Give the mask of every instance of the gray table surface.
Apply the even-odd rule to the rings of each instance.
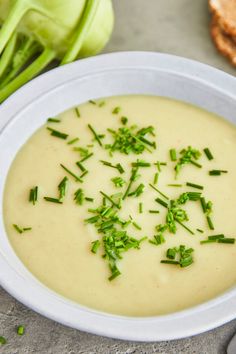
[[[190,338],[166,342],[154,343],[139,343],[122,341],[100,337],[68,328],[43,317],[25,307],[10,296],[2,289],[0,289],[0,335],[4,335],[8,340],[8,344],[0,348],[0,352],[4,354],[29,354],[33,353],[42,354],[90,354],[95,353],[110,354],[115,353],[119,354],[144,353],[168,353],[209,354],[226,353],[226,345],[236,330],[236,320],[209,332]],[[227,61],[216,52],[209,35],[209,17],[207,0],[113,0],[116,14],[116,22],[113,35],[110,42],[104,52],[131,50],[143,50],[165,52],[194,59],[209,64],[234,75],[236,71]],[[25,324],[27,333],[21,337],[17,335],[15,329],[18,324]]]

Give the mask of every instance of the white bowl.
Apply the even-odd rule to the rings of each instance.
[[[125,52],[103,55],[79,61],[51,71],[30,82],[10,97],[0,108],[0,180],[1,216],[3,191],[8,170],[17,152],[34,131],[44,123],[46,117],[55,115],[75,105],[91,99],[109,96],[129,94],[144,94],[166,96],[192,103],[207,110],[218,114],[230,121],[236,123],[236,79],[227,74],[205,65],[192,61],[168,55],[148,52]],[[179,312],[162,316],[139,318],[119,316],[99,312],[76,304],[52,291],[39,282],[25,267],[14,252],[8,240],[1,217],[0,222],[0,283],[10,294],[29,307],[43,315],[69,326],[96,334],[128,340],[149,341],[171,340],[196,334],[216,327],[236,317],[236,288],[231,289],[214,299],[192,308]]]

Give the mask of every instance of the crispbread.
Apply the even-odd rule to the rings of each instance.
[[[212,12],[217,19],[218,23],[225,33],[229,34],[231,36],[235,36],[236,38],[236,0],[209,0],[209,6]]]
[[[217,16],[213,16],[211,24],[211,35],[214,42],[218,50],[225,56],[229,58],[232,63],[232,64],[236,66],[236,44],[232,37],[225,33],[222,29],[218,22]]]

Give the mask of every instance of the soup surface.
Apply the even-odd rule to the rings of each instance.
[[[236,281],[236,247],[234,240],[236,229],[235,211],[236,207],[236,167],[235,163],[236,139],[236,128],[221,118],[190,105],[165,98],[144,96],[123,96],[88,102],[51,119],[32,136],[20,150],[11,166],[5,188],[4,203],[4,216],[6,229],[11,244],[18,256],[33,275],[48,287],[58,293],[85,306],[110,313],[132,316],[151,316],[169,313],[193,306],[215,297],[234,285]],[[207,237],[221,234],[212,240]]]

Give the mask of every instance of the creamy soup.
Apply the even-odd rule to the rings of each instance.
[[[9,240],[17,255],[34,276],[49,288],[62,295],[85,306],[110,313],[132,316],[155,316],[181,310],[209,300],[235,285],[236,279],[236,247],[234,240],[236,229],[235,211],[236,207],[236,167],[235,163],[236,137],[235,127],[219,117],[193,106],[166,98],[143,96],[126,96],[88,102],[51,119],[33,135],[20,150],[11,166],[5,187],[4,204],[4,220]]]

